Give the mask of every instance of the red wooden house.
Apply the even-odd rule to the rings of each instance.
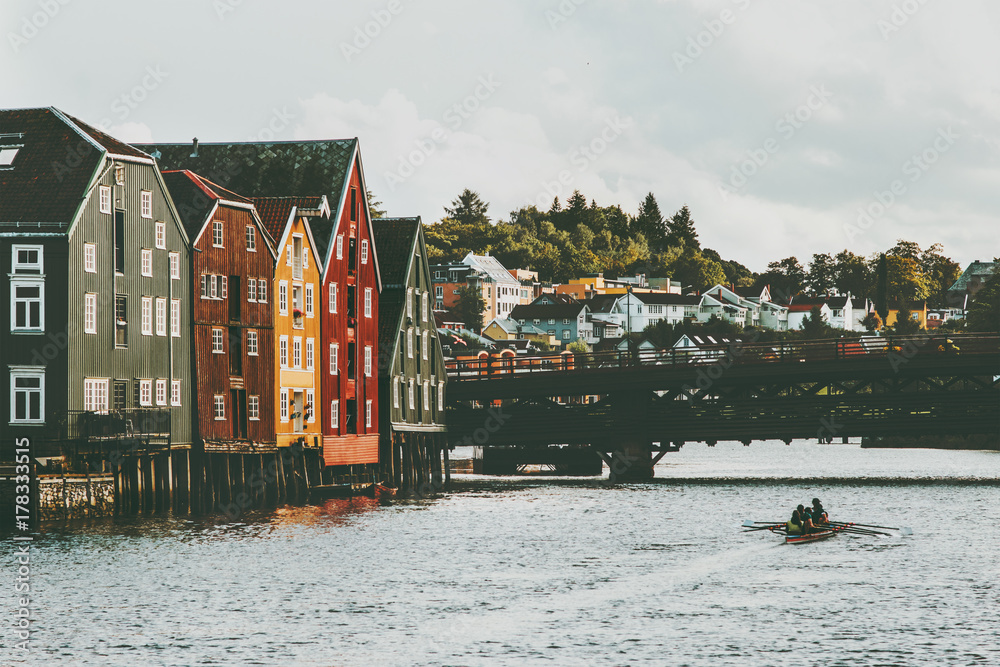
[[[224,188],[190,171],[166,171],[163,176],[183,222],[192,246],[193,300],[193,341],[199,438],[210,451],[240,451],[252,442],[259,451],[260,445],[273,445],[275,441],[273,368],[274,362],[274,338],[271,284],[274,271],[274,248],[251,201]]]

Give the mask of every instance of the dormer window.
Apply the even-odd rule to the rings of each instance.
[[[2,146],[0,149],[0,168],[13,168],[13,162],[19,151],[24,146]]]
[[[118,185],[125,185],[125,168],[124,164],[115,164],[114,168],[115,178],[115,183]]]

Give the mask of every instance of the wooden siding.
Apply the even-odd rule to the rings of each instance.
[[[192,240],[195,250],[192,256],[192,283],[194,290],[194,339],[199,436],[206,442],[222,443],[248,440],[257,443],[275,443],[275,410],[273,302],[272,281],[274,273],[274,258],[266,243],[263,230],[249,209],[233,207],[220,203],[212,219],[207,221],[200,236]],[[227,298],[202,298],[201,293],[201,275],[227,276]],[[248,281],[266,281],[266,303],[260,303],[255,296],[260,292],[256,287],[254,301],[248,301]],[[230,357],[234,352],[229,336],[231,331],[239,333],[239,373],[231,373]],[[224,354],[213,352],[212,329],[223,329]],[[225,398],[225,420],[216,420],[214,399],[217,394]],[[222,247],[214,246],[213,223],[217,220],[223,223]],[[247,250],[246,229],[253,225],[256,237],[256,251]],[[259,419],[249,418],[249,401],[254,395],[259,401]],[[248,354],[248,332],[257,334],[257,355]],[[244,433],[241,424],[233,423],[246,414]],[[233,405],[237,395],[242,405]],[[230,310],[238,305],[238,313]]]
[[[379,434],[362,435],[323,436],[323,453],[325,466],[334,466],[368,464],[374,464],[379,462]]]
[[[322,387],[317,375],[323,358],[320,350],[322,346],[320,304],[320,261],[314,251],[307,228],[309,222],[303,217],[297,217],[285,235],[285,242],[275,238],[277,255],[271,288],[273,296],[271,300],[274,322],[274,355],[273,360],[274,393],[273,412],[278,446],[287,446],[300,439],[310,446],[322,435]],[[302,431],[295,430],[295,420],[290,417],[294,409],[289,408],[289,418],[283,421],[281,417],[281,392],[283,388],[289,390],[289,402],[296,390],[303,391],[303,403],[306,403],[305,390],[314,390],[314,402],[311,406],[315,417],[312,424],[303,418]],[[303,289],[303,311],[305,304],[305,287],[308,283],[313,285],[313,317],[302,316],[302,328],[294,327],[294,316],[293,287],[298,286]],[[288,359],[292,357],[293,341],[295,337],[302,337],[302,352],[301,369],[282,368],[279,352],[281,336],[288,336]],[[293,247],[296,236],[302,238],[302,251],[308,254],[308,266],[303,266],[301,279],[295,279],[293,275],[294,267],[287,264],[287,247]],[[306,370],[306,341],[309,337],[315,341],[313,371]],[[282,315],[279,308],[279,285],[283,280],[288,285],[286,314]]]
[[[83,410],[83,379],[87,377],[128,381],[127,407],[135,407],[134,383],[139,379],[175,379],[181,382],[181,407],[171,407],[171,440],[174,445],[189,445],[193,439],[193,384],[192,380],[190,252],[179,221],[175,219],[154,165],[124,162],[124,185],[115,185],[115,169],[108,169],[98,183],[112,187],[112,214],[101,213],[99,209],[99,188],[96,183],[69,239],[67,269],[68,320],[71,342],[68,348],[67,406],[71,410]],[[153,335],[141,334],[141,296],[167,299],[167,336],[155,335],[155,305]],[[115,210],[125,211],[124,275],[115,275]],[[127,348],[116,348],[115,294],[124,295],[127,300]],[[97,294],[97,334],[83,333],[84,295],[88,293]],[[181,300],[180,338],[170,336],[170,298]],[[84,243],[96,243],[96,273],[83,271]],[[152,192],[152,218],[142,218],[140,212],[140,192],[144,190]],[[141,252],[143,248],[152,250],[152,278],[140,275]],[[156,221],[165,222],[166,249],[156,249],[154,236]],[[177,252],[180,259],[180,279],[170,280],[168,255]]]
[[[322,409],[324,444],[324,455],[330,465],[378,463],[377,446],[380,408],[378,387],[380,370],[386,360],[380,358],[378,343],[378,285],[375,266],[377,250],[371,237],[365,193],[361,183],[361,161],[355,160],[344,204],[331,242],[330,259],[324,275],[322,294],[323,342],[321,346],[323,394]],[[374,436],[374,455],[355,449],[355,441],[362,435]],[[339,345],[338,374],[330,375],[330,343]],[[329,313],[329,290],[332,283],[337,283],[337,313]],[[372,348],[372,372],[370,378],[364,375],[365,346]],[[349,401],[354,401],[355,426],[350,430],[347,424]],[[354,346],[354,381],[348,378],[349,356],[352,342]],[[365,289],[371,289],[371,317],[365,317]],[[331,402],[339,401],[339,423],[333,424]],[[352,286],[354,295],[354,322],[349,321],[349,302]],[[366,426],[366,403],[372,401],[371,427]],[[343,257],[337,258],[337,236],[343,237]],[[354,242],[355,271],[349,271],[352,238]],[[367,263],[361,261],[362,241],[368,245]],[[355,210],[351,211],[352,189],[355,193]],[[330,460],[342,461],[334,464]]]

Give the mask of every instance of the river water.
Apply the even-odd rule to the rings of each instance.
[[[454,491],[433,499],[380,502],[367,499],[329,501],[322,506],[286,507],[231,523],[178,519],[105,521],[46,527],[32,554],[34,632],[27,658],[12,651],[5,635],[3,665],[346,665],[1000,665],[1000,453],[926,450],[862,450],[859,446],[767,443],[690,445],[660,461],[656,482],[615,486],[596,479],[456,477]],[[741,532],[742,520],[784,520],[793,506],[819,495],[834,520],[913,528],[911,537],[839,535],[830,540],[791,547],[767,532]]]

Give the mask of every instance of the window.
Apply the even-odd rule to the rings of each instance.
[[[315,339],[309,338],[306,341],[305,357],[306,367],[307,370],[313,370],[314,366],[314,351],[315,347],[314,340]]]
[[[140,406],[152,406],[152,380],[139,380],[139,400]]]
[[[155,231],[155,247],[159,249],[166,249],[166,234],[165,223],[161,221],[156,222],[154,227]]]
[[[279,315],[287,315],[288,308],[288,288],[286,280],[279,282],[279,293],[278,295]]]
[[[428,410],[429,406],[429,382],[425,380],[422,387],[423,391],[422,395],[423,403],[423,408]]]
[[[399,408],[399,378],[394,376],[393,381],[393,404],[394,408]]]
[[[424,361],[428,360],[429,340],[429,332],[425,330],[422,334],[422,357]]]
[[[106,413],[108,410],[108,398],[109,383],[108,379],[102,379],[84,378],[84,411]]]
[[[297,369],[301,368],[302,358],[302,341],[301,337],[294,337],[292,347],[292,360],[291,367]]]
[[[141,191],[140,196],[140,202],[141,218],[152,218],[152,193],[149,191]]]
[[[335,343],[331,343],[329,346],[329,371],[330,375],[336,375],[338,371],[339,344]]]
[[[365,288],[364,299],[364,316],[371,319],[372,315],[373,295],[372,288]]]
[[[437,385],[437,392],[438,396],[437,400],[439,413],[444,407],[444,392],[445,384],[443,380]]]
[[[102,214],[112,214],[112,191],[110,186],[101,185],[99,188],[99,209]]]
[[[564,329],[562,332],[562,336],[563,340],[569,340],[570,338],[571,333],[569,329]]]
[[[288,368],[288,339],[287,335],[282,335],[279,340],[279,363],[281,368]]]
[[[248,419],[252,421],[259,421],[260,417],[260,400],[259,396],[252,395],[248,397]]]
[[[127,348],[127,328],[128,320],[127,295],[119,294],[115,296],[115,344],[116,348]]]
[[[372,413],[373,401],[369,399],[370,400],[366,400],[365,411],[365,424],[368,429],[372,426]]]
[[[303,267],[302,261],[304,256],[303,247],[303,240],[301,235],[294,235],[291,240],[292,274],[294,280],[301,280]]]
[[[247,354],[250,356],[258,356],[258,332],[254,330],[247,330]]]
[[[212,352],[215,354],[224,354],[224,330],[220,328],[212,328]]]
[[[315,423],[315,413],[314,406],[315,394],[313,389],[307,389],[305,393],[306,406],[303,406],[307,416],[307,421],[310,423]]]
[[[44,294],[44,283],[35,278],[28,279],[12,278],[10,281],[12,293],[11,309],[12,331],[40,331],[44,329],[44,312],[43,308]]]
[[[258,279],[258,303],[267,303],[267,284],[263,278]]]
[[[245,234],[246,240],[246,250],[250,252],[256,252],[256,231],[253,225],[247,225]]]
[[[171,252],[169,255],[169,264],[170,278],[173,280],[180,280],[180,260],[179,253],[175,252]]]
[[[307,317],[313,317],[314,313],[314,301],[313,294],[314,296],[313,284],[309,283],[305,285],[305,312]]]
[[[331,400],[331,410],[330,414],[331,418],[331,425],[334,430],[339,430],[339,400]]]
[[[421,311],[421,318],[423,322],[428,322],[429,297],[426,292],[422,294]]]
[[[364,353],[364,374],[367,378],[372,376],[372,346],[368,345],[369,346],[365,346]]]
[[[409,328],[407,331],[407,358],[413,358],[413,329]]]
[[[179,299],[173,299],[171,302],[171,337],[181,337],[181,327],[180,323],[181,313],[181,303]]]
[[[566,325],[570,324],[570,319],[568,318],[563,318],[563,324]]]
[[[302,252],[302,264],[304,269],[308,269],[309,265],[308,259],[309,257],[309,248],[304,248]]]
[[[343,259],[343,235],[338,235],[336,241],[336,255],[337,259]]]
[[[357,220],[357,188],[351,188],[350,193],[350,219],[352,222]]]
[[[555,319],[553,318],[549,318],[548,320],[548,324],[550,325],[554,325],[555,323]]]
[[[279,408],[280,420],[283,422],[287,422],[289,417],[289,394],[288,389],[282,388],[280,391]]]
[[[218,276],[219,292],[219,297],[223,299],[227,298],[228,286],[228,276]]]
[[[223,233],[223,221],[217,220],[213,222],[213,247],[223,247],[224,240]]]
[[[167,405],[167,379],[158,379],[156,382],[156,404],[159,406],[163,406]]]
[[[408,403],[411,410],[415,409],[415,388],[414,379],[410,378],[408,384]]]
[[[413,292],[412,288],[408,288],[406,297],[407,305],[407,317],[412,319],[413,315]]]
[[[247,298],[248,302],[255,302],[257,297],[256,278],[248,278],[247,285]]]
[[[328,309],[329,313],[337,313],[338,311],[337,305],[338,289],[337,283],[330,283],[328,289]]]
[[[141,276],[152,277],[152,250],[148,249],[141,249]]]
[[[214,417],[216,421],[225,420],[225,399],[224,395],[214,395]]]
[[[96,244],[88,243],[84,245],[84,271],[90,273],[96,273]]]
[[[97,334],[96,323],[97,299],[97,294],[85,294],[84,303],[84,332],[90,334]]]
[[[141,333],[144,335],[152,335],[152,311],[153,307],[152,302],[152,297],[142,297],[141,302]]]
[[[12,245],[12,273],[17,274],[24,274],[41,275],[43,272],[43,246]]]
[[[156,336],[166,336],[167,298],[156,298]]]
[[[368,258],[368,240],[362,240],[360,245],[361,259],[361,264],[367,264]]]
[[[172,380],[171,387],[171,405],[176,406],[181,406],[181,380]]]
[[[11,389],[10,422],[19,424],[44,423],[44,368],[38,367],[11,367],[10,374]]]

